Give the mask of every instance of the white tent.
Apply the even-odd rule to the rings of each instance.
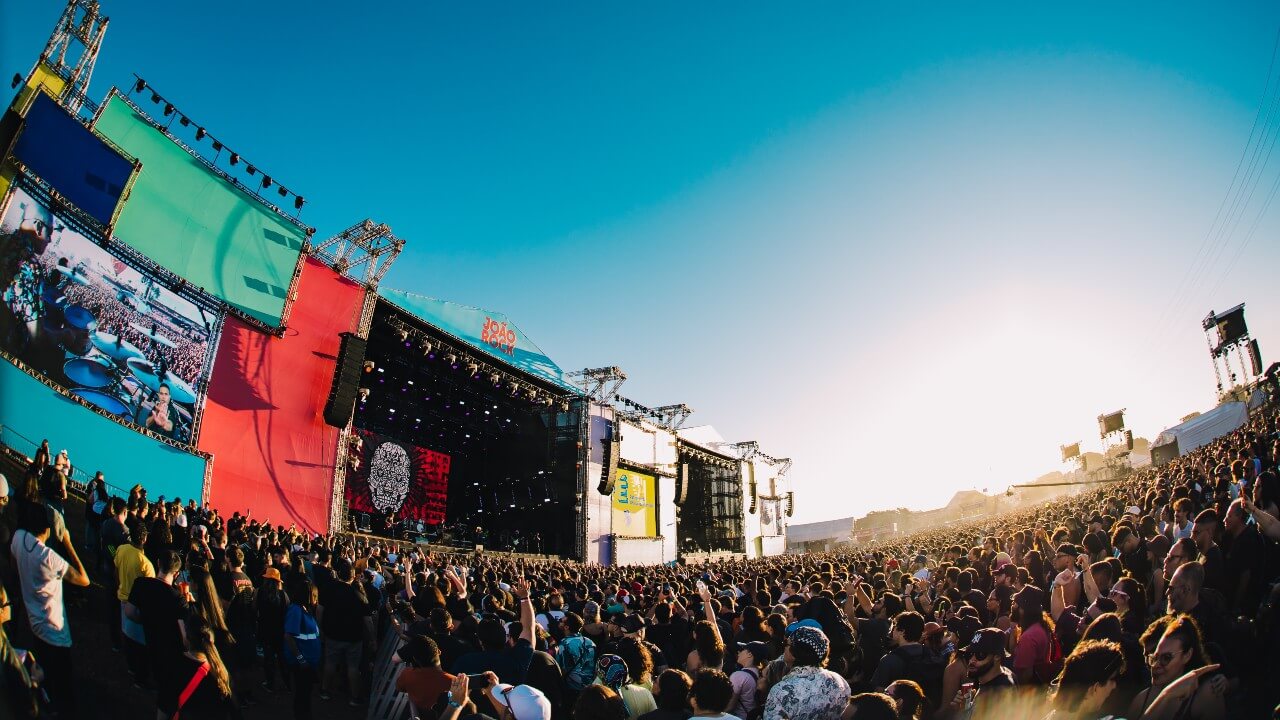
[[[1248,410],[1245,402],[1232,402],[1220,405],[1209,411],[1161,432],[1152,445],[1152,459],[1156,465],[1163,465],[1174,458],[1210,443],[1216,439],[1235,430],[1244,424],[1248,418]]]

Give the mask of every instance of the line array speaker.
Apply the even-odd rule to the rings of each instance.
[[[677,506],[682,506],[686,501],[689,482],[688,475],[689,471],[689,467],[687,463],[681,463],[676,485],[675,496],[674,501]]]
[[[620,441],[615,438],[610,440],[602,440],[606,447],[601,479],[597,489],[601,495],[609,496],[613,493],[616,483],[618,472],[618,465],[620,457]]]
[[[359,388],[359,384],[364,364],[367,344],[366,340],[353,333],[345,332],[340,334],[341,342],[333,382],[324,409],[324,419],[327,424],[336,427],[345,427],[351,418]]]
[[[1263,363],[1257,339],[1251,339],[1247,346],[1253,376],[1261,376],[1263,373]]]

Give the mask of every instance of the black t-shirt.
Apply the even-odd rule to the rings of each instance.
[[[180,717],[184,720],[222,720],[241,717],[231,697],[220,692],[215,678],[210,674],[206,674],[194,691],[180,708]],[[184,653],[180,657],[175,665],[174,672],[179,681],[179,694],[185,689],[201,664],[197,661]]]
[[[335,580],[333,570],[327,566],[316,564],[312,564],[312,574],[314,583],[318,591],[323,592],[328,585]]]
[[[454,672],[454,665],[459,658],[476,650],[471,644],[453,634],[440,634],[430,633],[431,638],[435,641],[440,652],[441,666],[446,672]]]
[[[115,549],[130,542],[130,535],[127,527],[113,516],[108,518],[101,524],[101,540],[102,546],[110,556],[114,557]]]
[[[1250,580],[1241,599],[1241,606],[1232,609],[1248,616],[1254,616],[1261,599],[1263,563],[1262,558],[1263,544],[1260,536],[1254,526],[1247,526],[1239,536],[1233,538],[1226,555],[1225,566],[1231,586],[1226,593],[1228,602],[1233,604],[1236,600],[1235,595],[1239,579],[1250,572]]]
[[[169,667],[186,651],[178,622],[187,618],[187,603],[179,595],[177,589],[157,578],[139,577],[133,584],[128,601],[141,612],[148,653],[156,661]]]
[[[363,639],[363,620],[369,611],[368,600],[364,593],[353,584],[336,581],[330,584],[321,598],[321,605],[323,609],[321,626],[324,636],[333,640],[348,641],[357,641]]]
[[[455,674],[479,674],[489,670],[495,672],[502,683],[517,685],[525,683],[534,652],[532,645],[526,639],[519,639],[514,646],[497,651],[485,650],[468,653],[457,660],[454,669]]]
[[[1204,554],[1201,561],[1204,568],[1204,586],[1218,591],[1224,594],[1228,594],[1226,579],[1225,561],[1220,547],[1216,545]]]

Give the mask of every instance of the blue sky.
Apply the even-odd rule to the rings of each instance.
[[[1012,4],[812,4],[783,8],[773,3],[523,4],[367,4],[225,2],[216,8],[106,1],[112,19],[91,93],[99,97],[137,72],[199,122],[309,201],[302,217],[325,236],[367,216],[389,223],[410,244],[385,282],[394,287],[505,311],[564,368],[620,364],[631,377],[623,393],[647,405],[686,402],[730,439],[757,439],[769,454],[793,457],[799,522],[895,506],[932,507],[962,488],[1000,488],[1057,468],[1057,445],[1079,439],[1096,448],[1096,414],[1127,406],[1131,427],[1148,436],[1213,402],[1213,379],[1198,319],[1242,301],[1264,352],[1280,352],[1280,297],[1270,272],[1280,258],[1275,207],[1248,233],[1280,166],[1269,163],[1235,233],[1222,237],[1186,292],[1175,294],[1206,238],[1247,139],[1267,76],[1280,10],[1269,3],[1080,3],[1053,8]],[[26,72],[62,7],[58,2],[6,3],[0,15],[0,73]]]

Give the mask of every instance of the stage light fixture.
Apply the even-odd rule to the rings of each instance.
[[[474,378],[479,375],[479,366],[476,362],[471,362],[466,365],[467,371],[470,377]]]
[[[217,140],[212,140],[212,146],[215,152],[219,152],[223,149],[223,145]]]
[[[304,198],[300,196],[296,196],[294,201],[295,209],[300,210],[303,206],[305,202]]]
[[[500,374],[498,372],[494,372],[490,374],[489,378],[492,384],[496,387],[500,384],[501,378]]]
[[[171,103],[166,103],[163,111],[163,115],[167,117],[167,116],[172,115],[175,109]]]
[[[161,98],[158,94],[153,92],[151,97],[151,101],[154,103],[158,104],[161,100]]]
[[[270,176],[264,175],[262,183],[262,187],[265,189],[270,187],[272,183]]]
[[[198,127],[195,136],[197,141],[203,140],[207,133],[202,127]]]
[[[560,404],[560,408],[562,412],[569,412],[571,406],[569,401],[563,400]]]
[[[444,362],[452,367],[456,367],[458,358],[456,354],[452,353],[444,355]]]
[[[190,121],[188,117],[182,114],[179,118],[180,124],[185,127],[190,125]]]
[[[366,360],[363,366],[365,373],[369,373],[373,372],[376,366],[375,362],[371,360]]]
[[[20,73],[15,73],[11,80],[11,88],[16,88],[22,81],[22,77]]]
[[[554,403],[554,399],[549,396],[543,399],[543,403],[546,407],[550,408]]]
[[[367,402],[370,395],[370,389],[366,388],[361,388],[358,393],[360,402],[363,403]]]
[[[509,387],[511,396],[514,396],[518,394],[521,389],[519,383],[512,382]]]
[[[232,152],[229,159],[232,166],[238,165],[240,159],[239,154]]]
[[[404,342],[408,340],[409,334],[408,330],[400,329],[397,334],[401,342]]]
[[[283,186],[278,187],[278,194],[282,197],[287,197],[288,193],[287,189]]]
[[[139,78],[135,84],[135,92],[142,92],[146,87],[146,83],[143,79]]]
[[[248,174],[252,176],[256,174],[256,170],[255,166],[251,165],[248,165],[246,169]]]

